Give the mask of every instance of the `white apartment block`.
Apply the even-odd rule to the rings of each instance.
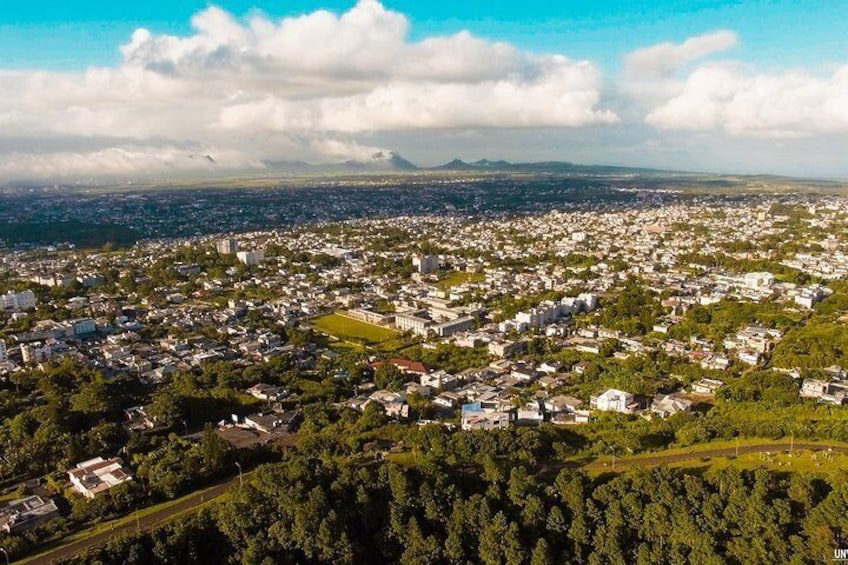
[[[238,260],[245,265],[250,266],[255,266],[261,264],[264,260],[265,256],[263,250],[254,250],[252,251],[240,251],[236,253]]]
[[[34,344],[25,344],[21,345],[21,353],[24,364],[36,364],[48,361],[52,358],[53,351],[49,345],[45,344],[36,343]]]
[[[403,332],[410,331],[418,335],[427,336],[428,328],[433,324],[431,320],[410,314],[395,314],[395,327]]]
[[[217,242],[216,246],[218,254],[225,255],[230,255],[238,253],[238,242],[233,239],[222,239]]]
[[[34,293],[29,290],[24,290],[26,291],[16,292],[10,291],[4,295],[0,295],[0,310],[13,311],[22,311],[35,309],[36,305],[36,299]]]
[[[413,266],[417,268],[418,272],[422,274],[427,274],[439,270],[439,260],[438,256],[426,255],[415,255],[412,259]]]

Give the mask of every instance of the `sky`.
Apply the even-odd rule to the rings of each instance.
[[[394,150],[422,166],[454,159],[554,160],[718,172],[767,173],[848,179],[848,33],[848,2],[823,0],[496,1],[328,0],[149,0],[142,2],[31,0],[0,5],[0,180],[62,180],[262,171],[269,161],[337,162]]]

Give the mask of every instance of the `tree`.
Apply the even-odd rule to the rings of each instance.
[[[170,426],[181,420],[184,416],[184,404],[182,400],[173,390],[166,386],[161,389],[155,394],[152,402],[148,407],[148,412],[150,416],[166,426]]]
[[[550,546],[545,538],[539,538],[534,548],[531,556],[530,565],[554,565],[554,558]]]
[[[378,366],[375,372],[374,381],[376,386],[381,389],[397,390],[405,381],[405,376],[399,368],[390,362],[384,362]]]
[[[79,392],[71,397],[71,409],[91,416],[102,415],[114,409],[114,396],[110,391],[108,386],[102,378],[98,378],[91,382],[82,384],[79,389]]]

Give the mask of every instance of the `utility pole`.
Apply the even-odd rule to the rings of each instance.
[[[239,481],[240,487],[243,487],[243,475],[241,463],[237,462],[234,464],[238,467],[239,473]]]
[[[6,562],[6,565],[10,565],[10,559],[9,555],[5,549],[1,547],[0,548],[0,552],[2,552],[4,554]]]

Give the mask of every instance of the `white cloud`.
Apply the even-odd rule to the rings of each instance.
[[[679,44],[666,42],[633,51],[625,56],[622,88],[628,94],[642,100],[650,101],[660,99],[674,94],[681,87],[676,75],[689,64],[714,54],[725,51],[737,45],[738,39],[733,31],[721,30],[690,38]]]
[[[615,123],[618,116],[600,107],[601,76],[595,65],[558,56],[524,52],[508,44],[483,40],[466,32],[414,42],[408,40],[409,23],[404,15],[387,9],[376,0],[362,0],[340,16],[323,10],[275,21],[259,14],[243,20],[212,6],[192,18],[193,33],[184,37],[156,34],[140,28],[121,50],[124,62],[113,68],[95,68],[76,73],[0,71],[0,138],[121,138],[135,140],[132,152],[144,147],[198,145],[237,148],[249,147],[259,155],[293,159],[313,156],[320,147],[335,147],[326,157],[339,157],[339,148],[348,147],[357,155],[360,147],[348,137],[376,132],[448,128],[490,128],[571,127]],[[27,160],[16,154],[15,159],[39,168],[44,156]],[[68,170],[79,170],[72,156],[53,160],[65,163]],[[6,163],[0,171],[21,170]],[[120,161],[120,147],[110,154]]]
[[[732,32],[720,31],[691,38],[680,44],[664,43],[632,52],[625,57],[623,90],[647,106],[645,122],[659,129],[701,131],[715,131],[736,136],[767,137],[800,137],[831,133],[848,132],[848,65],[828,76],[821,77],[805,71],[788,71],[768,74],[732,61],[701,62],[687,72],[687,66],[705,57],[727,50],[737,44],[737,38]]]
[[[732,134],[767,137],[798,137],[829,133],[848,132],[848,66],[843,67],[827,77],[818,77],[807,72],[795,71],[773,74],[750,72],[737,66],[722,64],[703,65],[689,75],[678,92],[668,100],[654,108],[646,117],[646,122],[662,129],[719,130]]]

